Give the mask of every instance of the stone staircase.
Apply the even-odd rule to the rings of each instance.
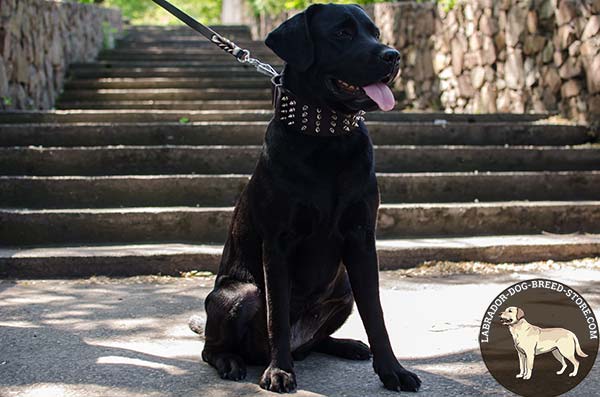
[[[193,269],[215,271],[235,201],[253,169],[271,112],[269,80],[237,63],[188,28],[133,27],[114,50],[103,52],[96,63],[71,65],[69,80],[57,106],[60,111],[0,113],[0,275],[22,277],[57,277],[94,275],[174,274]],[[368,114],[367,123],[374,140],[382,198],[378,229],[381,268],[411,267],[427,260],[527,261],[551,259],[558,260],[600,255],[600,147],[591,144],[593,137],[585,127],[550,123],[544,115],[461,115],[390,112]],[[260,42],[252,42],[246,27],[216,27],[265,61],[280,63]]]

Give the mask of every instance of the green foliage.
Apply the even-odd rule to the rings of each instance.
[[[5,106],[11,106],[12,104],[12,99],[9,97],[2,97],[2,101]]]
[[[166,11],[150,0],[104,0],[102,3],[103,6],[119,8],[122,12],[124,17],[129,19],[132,24],[173,25],[179,25],[182,23]],[[201,22],[208,24],[214,24],[219,23],[220,19],[221,5],[221,0],[172,0],[172,3]],[[83,3],[94,3],[94,0],[77,0]]]
[[[354,4],[359,4],[364,5],[373,3],[389,1],[390,0],[288,0],[284,1],[270,0],[249,0],[250,3],[255,13],[258,14],[265,13],[271,15],[275,15],[286,10],[302,10],[312,4],[321,3]]]
[[[111,26],[109,22],[103,22],[102,24],[103,36],[103,48],[106,49],[110,49],[114,48],[115,37],[118,31],[117,29]]]
[[[182,124],[186,124],[190,122],[190,119],[187,117],[183,117],[179,119],[179,123]]]

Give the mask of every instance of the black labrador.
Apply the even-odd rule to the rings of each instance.
[[[267,366],[259,382],[262,388],[278,392],[290,392],[296,388],[293,360],[300,360],[313,351],[350,359],[366,360],[373,356],[373,367],[387,389],[417,392],[421,383],[418,377],[400,364],[392,351],[380,303],[375,233],[379,194],[374,167],[372,145],[360,111],[389,110],[395,105],[389,85],[398,72],[399,52],[380,43],[378,29],[361,7],[353,5],[318,4],[289,19],[268,35],[265,44],[286,62],[281,85],[276,90],[277,113],[268,127],[262,152],[251,179],[237,203],[214,289],[206,298],[205,346],[201,356],[225,379],[238,380],[245,378],[247,364]],[[368,336],[370,347],[359,341],[337,339],[330,336],[342,325],[351,313],[355,300]]]

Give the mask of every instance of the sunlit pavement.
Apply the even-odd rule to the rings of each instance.
[[[210,396],[225,396],[266,394],[256,384],[262,368],[251,367],[244,382],[222,381],[213,369],[201,361],[202,340],[187,328],[187,318],[203,311],[203,299],[212,287],[213,278],[176,278],[145,277],[128,279],[0,281],[0,396]],[[406,277],[394,272],[382,272],[381,291],[388,328],[396,354],[404,365],[416,371],[424,382],[420,396],[509,395],[488,373],[480,357],[477,339],[479,325],[485,310],[492,298],[509,285],[521,279],[540,277],[555,279],[576,288],[596,310],[600,313],[600,270],[568,269],[512,273]],[[395,395],[382,388],[369,362],[353,362],[315,354],[295,364],[299,390],[297,396],[360,396]],[[574,396],[594,396],[600,388],[600,368],[597,362],[589,377],[568,395]],[[355,312],[337,335],[366,340],[360,320]]]

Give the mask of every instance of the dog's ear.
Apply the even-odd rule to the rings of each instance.
[[[524,312],[521,308],[517,308],[517,313],[516,317],[517,321],[523,318],[524,318]]]
[[[313,64],[314,58],[314,46],[310,31],[310,19],[321,5],[316,4],[309,7],[304,11],[297,14],[284,22],[266,37],[265,44],[287,63],[295,67],[300,71],[305,71]]]

